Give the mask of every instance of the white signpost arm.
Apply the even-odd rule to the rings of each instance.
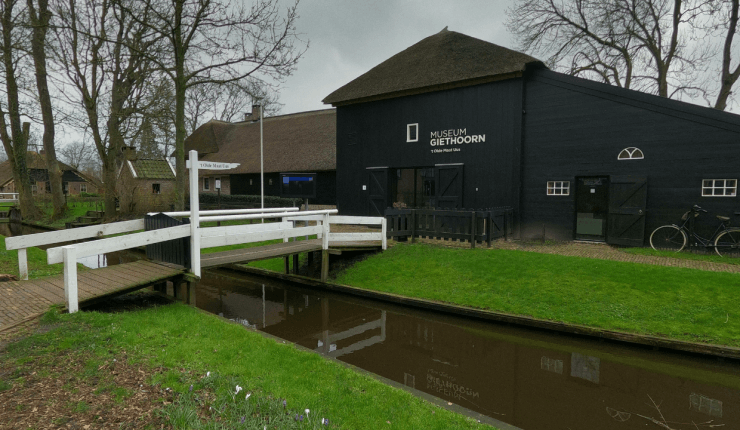
[[[189,150],[190,186],[190,219],[191,231],[190,240],[191,262],[191,271],[196,277],[201,277],[200,256],[200,235],[199,216],[198,171],[199,164],[197,151]]]

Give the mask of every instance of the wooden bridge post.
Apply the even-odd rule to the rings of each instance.
[[[27,252],[26,248],[18,249],[18,254],[19,274],[20,280],[29,280],[28,273]]]
[[[79,310],[78,299],[76,255],[74,246],[69,245],[61,247],[63,251],[64,271],[64,285],[65,299],[67,303],[67,308],[69,313],[74,313]]]
[[[293,274],[298,274],[299,264],[299,254],[294,254],[293,257]]]
[[[326,282],[328,279],[329,265],[329,236],[330,232],[329,221],[329,215],[328,213],[324,215],[323,225],[322,240],[322,257],[321,280],[322,282]]]
[[[198,167],[198,153],[194,150],[189,151],[190,171],[190,208],[191,210],[190,221],[191,271],[197,277],[201,277],[201,262],[200,257],[201,249],[200,245],[201,241],[200,235],[199,208]]]
[[[284,265],[285,269],[284,273],[286,274],[290,274],[290,263],[289,256],[285,256],[284,259]]]

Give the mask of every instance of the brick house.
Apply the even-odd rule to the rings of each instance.
[[[96,194],[103,191],[102,183],[80,172],[76,169],[58,160],[58,164],[62,172],[62,181],[65,193],[69,195],[78,195],[82,193]],[[36,196],[43,196],[51,193],[50,188],[49,176],[43,152],[39,154],[30,150],[27,154],[27,164],[30,180],[32,194]],[[13,176],[12,165],[8,159],[4,162],[0,163],[0,192],[10,193],[15,192],[15,185]]]
[[[125,160],[118,173],[118,181],[117,188],[121,213],[141,213],[172,210],[175,199],[175,170],[166,159],[150,159],[138,158],[133,147],[124,147]]]

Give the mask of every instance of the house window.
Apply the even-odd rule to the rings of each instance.
[[[85,184],[80,184],[80,193],[86,193],[87,191],[87,185]]]
[[[570,181],[547,181],[547,195],[560,196],[565,196],[569,195],[570,187]]]
[[[638,148],[634,147],[629,147],[624,149],[620,152],[618,156],[618,160],[629,160],[644,159],[644,155],[642,151]]]
[[[702,182],[702,197],[735,197],[737,194],[737,179],[704,179]]]
[[[407,124],[407,142],[418,142],[418,123],[414,123],[416,124]]]
[[[155,194],[161,194],[161,188],[159,183],[153,183],[152,186],[152,193]]]
[[[273,183],[272,179],[268,179],[268,185],[271,186],[273,185]]]
[[[249,184],[250,186],[253,185],[253,180],[251,179],[249,179]]]
[[[203,178],[203,190],[209,190],[210,188],[210,183],[209,178]]]

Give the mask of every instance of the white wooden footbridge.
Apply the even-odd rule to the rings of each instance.
[[[197,189],[197,163],[190,167],[191,204],[190,211],[163,213],[171,217],[189,217],[190,223],[146,231],[144,219],[140,219],[65,230],[6,238],[6,249],[17,250],[21,280],[13,283],[0,296],[4,300],[44,300],[48,302],[65,304],[69,312],[77,312],[80,302],[129,291],[175,278],[185,276],[189,298],[194,296],[193,281],[199,280],[202,268],[280,257],[286,258],[286,271],[289,256],[297,257],[298,253],[321,251],[322,257],[321,279],[325,281],[328,274],[330,252],[337,253],[344,249],[386,249],[386,223],[384,217],[354,217],[337,215],[337,210],[298,211],[298,208],[237,209],[200,211]],[[77,273],[77,263],[81,258],[176,240],[189,237],[190,245],[190,268],[154,261],[140,261]],[[47,249],[47,264],[64,263],[64,276],[28,281],[27,247],[58,245]],[[203,249],[234,245],[261,243],[277,240],[282,242],[218,252],[202,254]],[[332,227],[343,224],[371,226],[376,229],[358,233],[332,232]],[[258,220],[261,223],[205,227],[201,223]],[[0,329],[7,325],[0,308]],[[197,160],[197,153],[190,151],[191,160]]]

